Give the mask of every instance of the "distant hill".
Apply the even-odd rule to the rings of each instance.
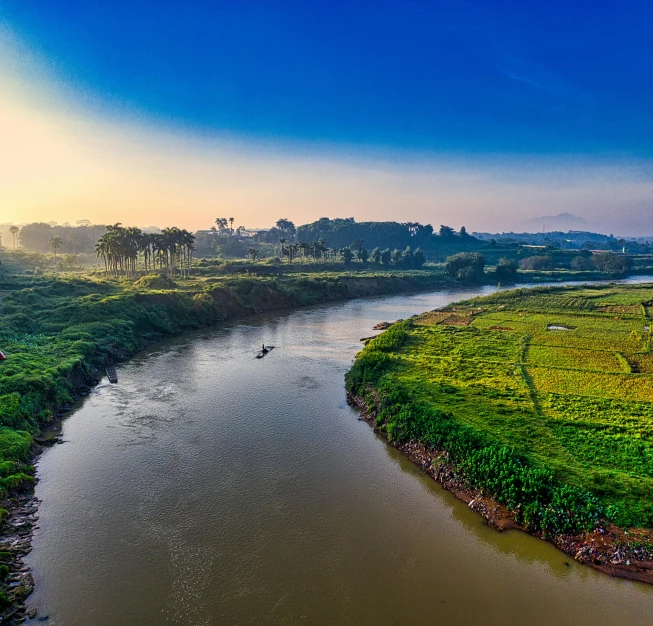
[[[572,230],[587,230],[588,222],[584,219],[569,213],[563,213],[553,216],[542,216],[523,221],[517,224],[515,230],[517,232],[543,232],[562,231],[564,232]]]

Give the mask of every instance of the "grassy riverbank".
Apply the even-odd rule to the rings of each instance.
[[[327,273],[273,277],[220,277],[175,283],[161,277],[145,277],[135,281],[76,277],[6,277],[0,281],[0,347],[8,357],[0,363],[0,496],[31,480],[29,462],[33,438],[41,426],[51,421],[57,410],[71,402],[76,391],[94,380],[98,370],[111,363],[128,357],[145,345],[159,338],[241,316],[355,297],[438,287],[447,282],[440,274],[408,271],[389,274],[359,273]]]
[[[653,528],[653,354],[651,350],[651,316],[653,312],[653,285],[572,288],[554,287],[502,292],[453,305],[395,325],[365,346],[347,377],[348,392],[363,397],[379,428],[392,442],[418,441],[430,450],[445,451],[447,461],[465,484],[480,490],[509,508],[518,522],[531,530],[549,536],[590,530],[609,520],[622,527]]]

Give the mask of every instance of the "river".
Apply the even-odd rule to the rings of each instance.
[[[252,318],[161,342],[118,367],[119,385],[103,380],[63,423],[63,444],[45,450],[38,463],[40,517],[28,561],[36,581],[36,591],[28,601],[51,626],[123,626],[267,624],[356,625],[434,624],[447,625],[650,625],[653,620],[653,587],[610,578],[578,564],[549,544],[517,531],[498,533],[376,435],[345,402],[343,376],[375,322],[407,317],[471,295],[494,291],[489,288],[363,299]],[[277,347],[261,361],[253,358],[263,341]]]

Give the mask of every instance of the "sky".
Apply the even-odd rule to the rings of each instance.
[[[217,216],[234,216],[238,224],[260,228],[283,216],[301,224],[324,216],[376,220],[420,221],[484,231],[512,230],[531,217],[568,212],[584,218],[592,228],[624,235],[653,235],[653,10],[653,2],[627,0],[621,3],[472,1],[388,2],[186,1],[0,0],[0,222],[91,220],[95,222],[208,228]]]

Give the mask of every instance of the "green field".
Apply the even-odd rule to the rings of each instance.
[[[347,378],[351,391],[366,394],[381,412],[379,423],[392,439],[415,438],[450,452],[469,481],[520,511],[525,521],[552,532],[563,529],[542,519],[558,496],[544,485],[548,479],[556,489],[568,490],[570,501],[560,507],[570,510],[570,529],[605,516],[624,526],[653,527],[653,367],[649,313],[653,294],[653,285],[547,288],[503,292],[457,304],[395,326],[367,345]],[[529,494],[528,482],[539,472],[550,478],[541,480],[542,494]],[[503,461],[487,459],[499,453],[505,455]],[[525,477],[523,468],[536,473]],[[510,463],[518,463],[518,469],[510,470]],[[368,394],[373,387],[379,395]],[[462,435],[451,439],[453,431]]]

